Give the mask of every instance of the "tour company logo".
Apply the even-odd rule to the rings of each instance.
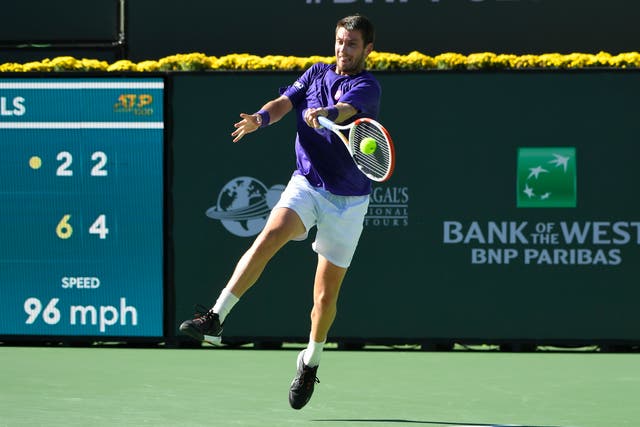
[[[226,183],[219,192],[216,204],[205,211],[208,217],[219,221],[231,233],[240,237],[248,237],[256,235],[264,228],[270,211],[277,202],[285,186],[280,184],[274,185],[269,188],[261,181],[253,177],[241,176],[233,179]]]
[[[574,147],[546,147],[542,148],[519,148],[517,166],[517,208],[575,208],[577,203],[577,180],[576,151]]]
[[[405,227],[409,225],[409,191],[408,187],[385,186],[375,186],[370,196],[370,202],[367,213],[364,220],[365,227]]]

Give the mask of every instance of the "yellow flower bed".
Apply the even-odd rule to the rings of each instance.
[[[446,53],[435,56],[428,56],[416,51],[404,55],[373,51],[367,59],[367,68],[371,70],[440,70],[525,69],[533,68],[554,69],[611,68],[640,68],[640,52],[631,52],[614,55],[604,52],[596,54],[585,54],[581,53],[563,54],[553,53],[538,55],[517,55],[486,52],[464,55],[456,53]],[[0,72],[58,72],[81,71],[134,72],[202,71],[273,70],[289,70],[300,71],[317,62],[333,63],[334,57],[319,56],[302,57],[271,55],[261,56],[246,54],[232,54],[219,57],[210,56],[200,53],[170,55],[157,61],[151,60],[135,63],[128,60],[120,60],[113,63],[91,59],[78,59],[71,57],[60,57],[22,64],[14,63],[0,64]]]

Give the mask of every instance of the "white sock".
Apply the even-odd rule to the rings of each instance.
[[[313,341],[310,337],[308,345],[304,352],[303,356],[303,360],[304,364],[310,367],[314,367],[319,365],[321,356],[323,349],[324,345],[327,341],[317,342]]]
[[[221,325],[233,307],[240,299],[237,297],[226,288],[224,288],[221,292],[215,304],[212,309],[213,313],[218,313]]]

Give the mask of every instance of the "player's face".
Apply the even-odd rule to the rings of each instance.
[[[336,32],[335,50],[336,62],[336,72],[339,74],[356,74],[360,72],[364,69],[366,59],[372,49],[372,44],[365,45],[360,31],[349,31],[342,27],[339,27]]]

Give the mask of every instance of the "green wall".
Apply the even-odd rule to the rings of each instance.
[[[427,342],[436,340],[497,341],[532,341],[543,343],[637,342],[640,337],[637,314],[640,205],[636,197],[639,122],[637,96],[640,85],[640,74],[633,72],[448,72],[377,74],[384,90],[381,118],[396,140],[398,160],[394,177],[376,187],[361,243],[343,287],[338,316],[329,339],[341,341],[360,340],[371,342]],[[265,185],[256,201],[277,192],[277,185],[285,185],[294,167],[292,116],[233,145],[230,135],[240,112],[253,112],[297,76],[291,73],[211,73],[173,75],[173,222],[176,323],[191,316],[193,303],[212,304],[236,263],[254,239],[233,234],[220,220],[207,217],[205,211],[218,203],[223,187],[238,177],[252,177]],[[234,309],[224,330],[227,340],[307,339],[315,258],[309,241],[289,243],[272,261],[260,281]],[[575,207],[517,207],[528,168],[518,154],[531,147],[550,157],[560,149],[576,154],[570,159]],[[543,163],[550,176],[563,168],[550,160]],[[255,224],[230,224],[246,231],[260,226]],[[462,227],[459,240],[452,223]],[[481,255],[493,257],[486,263]]]

